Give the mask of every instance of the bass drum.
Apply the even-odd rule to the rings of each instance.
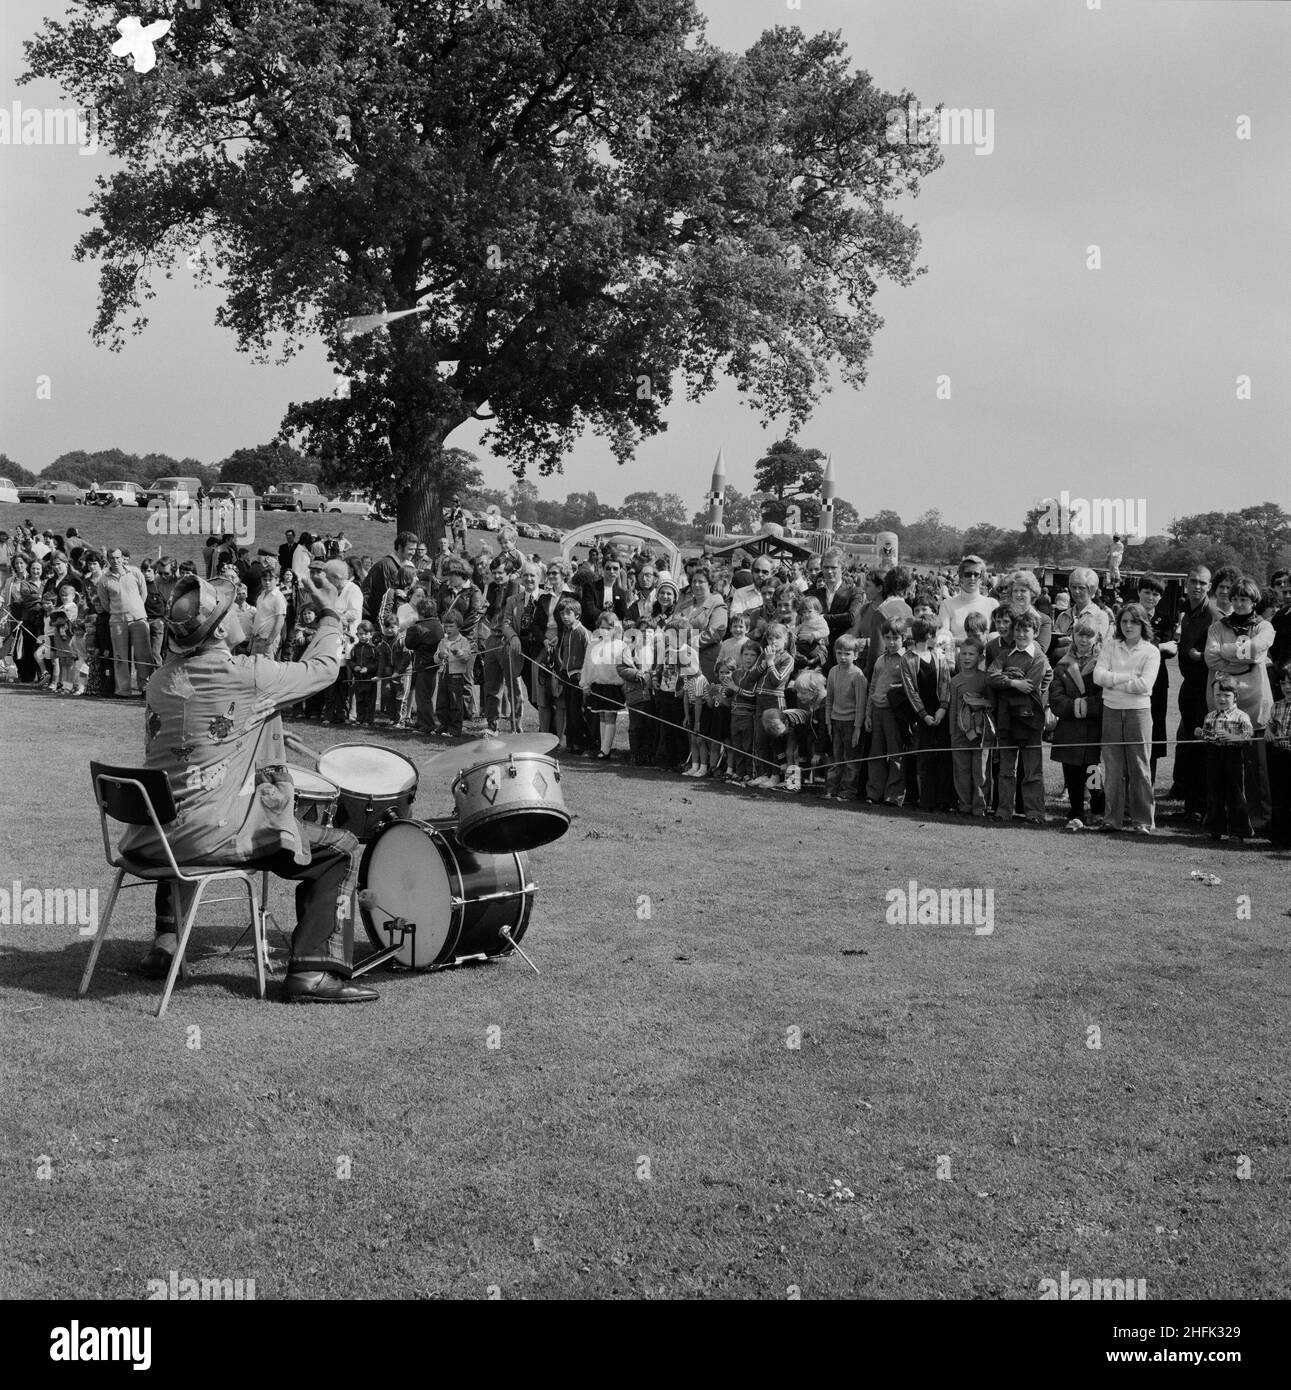
[[[528,881],[527,862],[523,854],[477,855],[461,844],[456,835],[453,821],[433,822],[402,820],[385,825],[366,848],[359,868],[359,888],[372,891],[381,908],[360,907],[365,929],[373,944],[382,949],[392,943],[383,926],[396,914],[416,925],[415,944],[408,939],[393,959],[416,970],[440,968],[466,959],[507,955],[527,930],[537,887]]]

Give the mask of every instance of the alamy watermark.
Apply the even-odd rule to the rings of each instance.
[[[0,145],[27,146],[47,145],[76,146],[81,156],[97,154],[99,148],[97,107],[24,107],[16,99],[7,107],[0,106]]]
[[[181,1277],[176,1270],[170,1270],[167,1279],[148,1279],[148,1301],[197,1301],[201,1300],[222,1301],[254,1301],[256,1297],[255,1279],[221,1279]]]
[[[1039,1281],[1039,1295],[1041,1300],[1064,1300],[1143,1301],[1147,1299],[1146,1279],[1120,1278],[1071,1279],[1068,1271],[1063,1269],[1060,1280],[1049,1278]]]
[[[946,888],[920,887],[916,880],[910,880],[905,888],[892,888],[886,891],[887,906],[886,921],[888,925],[973,925],[976,935],[991,935],[994,931],[994,888]]]
[[[1146,498],[1074,498],[1064,489],[1057,499],[1050,497],[1041,498],[1037,504],[1041,511],[1036,522],[1037,531],[1043,535],[1072,535],[1082,537],[1105,535],[1117,535],[1130,542],[1142,541],[1148,536]]]
[[[922,108],[917,101],[912,101],[905,107],[890,108],[886,113],[887,128],[885,136],[887,144],[928,145],[972,145],[976,156],[990,155],[994,148],[994,108]]]
[[[146,528],[150,536],[217,536],[229,534],[248,545],[255,540],[256,526],[255,500],[248,498],[229,498],[184,505],[171,501],[155,501],[149,505]]]
[[[92,936],[97,932],[99,919],[99,897],[97,888],[51,888],[23,887],[21,880],[15,880],[9,885],[0,885],[0,925],[77,926],[81,936]]]

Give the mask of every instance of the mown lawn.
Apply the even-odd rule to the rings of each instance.
[[[571,833],[529,857],[542,892],[524,945],[544,972],[536,977],[519,959],[432,976],[375,974],[382,1001],[359,1009],[289,1008],[255,999],[250,959],[218,956],[240,931],[229,908],[194,935],[194,974],[160,1023],[152,1017],[160,987],[128,973],[150,931],[147,893],[135,894],[106,948],[89,999],[73,997],[89,944],[70,927],[3,927],[5,1257],[0,1296],[141,1298],[156,1277],[255,1279],[257,1297],[649,1297],[1035,1298],[1042,1278],[1145,1278],[1150,1298],[1283,1297],[1288,1282],[1287,857],[1165,834],[1150,842],[988,826],[728,790],[581,761],[565,769]],[[87,761],[141,750],[140,707],[0,689],[0,765],[9,807],[0,884],[107,886]],[[928,887],[992,886],[996,929],[886,925],[886,891],[913,878]],[[418,814],[444,813],[447,792],[423,777]],[[1218,873],[1218,888],[1189,878],[1194,867]],[[398,745],[419,761],[432,750],[408,739]],[[337,739],[301,725],[315,747]]]

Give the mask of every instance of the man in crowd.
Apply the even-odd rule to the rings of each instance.
[[[832,548],[821,557],[820,582],[807,590],[808,595],[819,600],[829,631],[827,662],[824,668],[826,674],[835,662],[834,645],[838,637],[855,632],[858,618],[864,605],[864,596],[843,580],[843,556],[841,551]]]
[[[285,529],[284,534],[284,541],[278,548],[278,554],[280,574],[286,574],[292,568],[292,558],[296,548],[296,532],[292,529]]]
[[[146,725],[146,766],[166,771],[179,814],[166,833],[179,863],[225,865],[265,870],[297,883],[297,921],[283,996],[285,1001],[351,1003],[377,999],[376,991],[351,984],[353,924],[351,898],[357,871],[359,842],[346,832],[296,820],[279,709],[326,689],[336,679],[341,624],[335,606],[338,596],[325,574],[306,576],[301,590],[319,611],[317,633],[299,662],[278,663],[263,656],[233,656],[228,648],[226,619],[234,599],[233,586],[190,577],[177,584],[167,622],[173,655],[149,683]],[[178,927],[189,901],[188,893],[159,882],[155,899],[155,940],[140,969],[152,979],[166,976],[178,946]],[[145,859],[161,860],[153,827],[131,826],[122,841],[122,849]]]
[[[372,623],[375,630],[379,629],[381,605],[387,590],[405,587],[408,576],[411,572],[410,557],[415,551],[418,543],[418,536],[409,530],[397,534],[391,551],[368,572],[364,587],[363,618]]]
[[[1194,730],[1203,725],[1207,711],[1206,687],[1209,673],[1204,654],[1208,631],[1219,615],[1217,607],[1209,595],[1211,572],[1205,565],[1197,565],[1191,570],[1187,579],[1184,603],[1180,617],[1177,653],[1182,680],[1178,696],[1180,719],[1174,765],[1174,785],[1171,793],[1184,803],[1179,820],[1200,824],[1204,818],[1207,800],[1205,748],[1192,741]]]
[[[501,554],[494,556],[490,564],[490,578],[484,594],[485,608],[481,639],[479,645],[481,653],[481,686],[483,698],[483,714],[491,732],[497,731],[500,714],[500,697],[505,684],[507,688],[513,722],[518,720],[519,712],[516,707],[516,684],[520,663],[504,633],[504,617],[506,609],[519,590],[519,580],[510,574],[506,559]]]
[[[127,561],[126,553],[114,545],[109,552],[107,568],[98,581],[98,597],[104,611],[108,614],[114,673],[115,693],[120,699],[132,696],[131,679],[131,663],[133,659],[140,696],[152,670],[152,653],[146,611],[147,587],[141,572]]]
[[[1270,587],[1278,599],[1278,606],[1269,617],[1275,636],[1268,655],[1270,673],[1275,686],[1274,697],[1291,697],[1291,686],[1283,680],[1278,688],[1279,672],[1286,662],[1291,659],[1291,572],[1285,569],[1275,570],[1270,579]]]

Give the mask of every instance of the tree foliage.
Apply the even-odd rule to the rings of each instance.
[[[259,494],[277,485],[290,482],[318,482],[318,464],[306,459],[296,450],[281,442],[272,442],[254,447],[236,450],[218,466],[220,481],[249,484]]]
[[[872,304],[880,279],[912,283],[920,238],[891,207],[942,162],[936,145],[887,142],[886,112],[916,98],[880,90],[850,63],[839,36],[776,27],[739,55],[708,44],[694,0],[282,0],[178,6],[150,74],[101,61],[121,10],[115,0],[80,0],[70,19],[49,22],[28,47],[28,81],[47,77],[98,115],[100,139],[119,163],[95,190],[77,256],[101,261],[97,339],[119,347],[126,329],[142,330],[153,277],[201,246],[205,271],[225,292],[216,317],[248,352],[285,356],[321,333],[349,390],[289,407],[282,428],[323,464],[328,483],[363,487],[397,504],[399,524],[439,531],[444,440],[468,419],[487,420],[491,448],[515,468],[551,472],[585,429],[605,435],[619,461],[630,459],[639,438],[661,431],[676,381],[696,400],[728,376],[757,411],[801,425],[836,369],[847,384],[862,385],[879,319]],[[415,308],[425,311],[358,337],[338,333],[347,317]]]
[[[820,449],[802,447],[788,438],[776,441],[754,465],[754,477],[756,489],[769,495],[781,504],[818,493],[823,479],[825,455]]]

